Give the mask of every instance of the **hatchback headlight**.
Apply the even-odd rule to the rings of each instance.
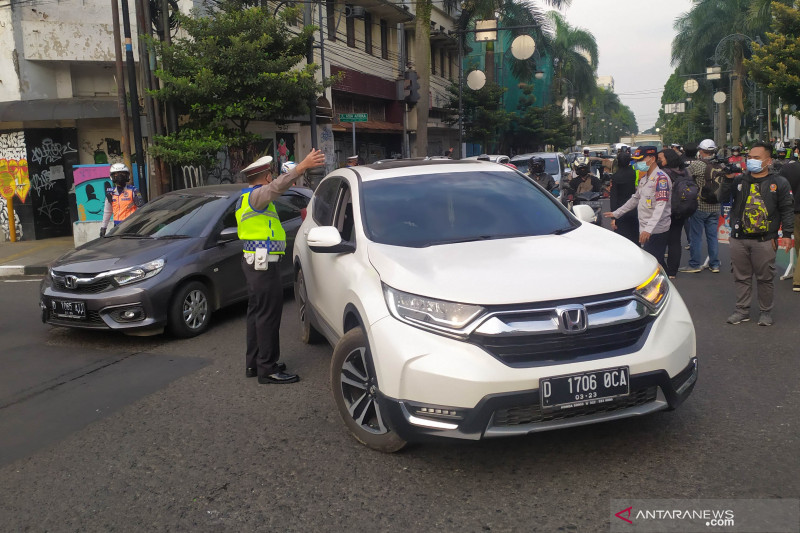
[[[462,330],[484,312],[484,308],[479,306],[433,299],[396,290],[384,284],[383,286],[385,299],[389,310],[393,316],[403,321],[419,327],[443,333],[448,333],[460,336],[467,334]]]
[[[138,266],[116,271],[111,274],[115,282],[121,286],[141,281],[152,277],[158,274],[163,268],[165,264],[165,259],[160,258]]]
[[[665,303],[669,288],[668,278],[660,265],[651,276],[634,290],[634,293],[644,300],[653,310],[656,314]]]

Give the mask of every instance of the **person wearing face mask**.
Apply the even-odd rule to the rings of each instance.
[[[690,258],[687,266],[679,268],[679,272],[690,273],[701,273],[703,261],[702,255],[704,235],[707,247],[709,262],[709,270],[713,273],[720,273],[720,268],[718,234],[718,227],[720,212],[720,204],[716,196],[716,192],[709,187],[715,175],[716,166],[711,160],[716,152],[716,145],[712,139],[705,139],[699,145],[689,144],[685,146],[688,162],[687,169],[694,178],[700,191],[698,198],[698,209],[689,217],[690,235],[689,239],[690,249]]]
[[[106,198],[100,232],[100,237],[104,237],[109,223],[113,219],[114,226],[118,225],[145,203],[138,189],[132,185],[128,185],[130,178],[130,171],[126,165],[122,163],[115,163],[110,168],[110,176],[114,185],[113,187],[106,189]]]
[[[668,242],[668,234],[671,223],[671,197],[672,185],[669,176],[658,167],[657,160],[658,149],[654,146],[642,146],[637,149],[632,158],[636,162],[634,166],[641,174],[636,191],[625,204],[613,211],[604,213],[604,217],[617,219],[629,211],[638,208],[639,228],[639,242],[646,251],[655,257],[666,270],[665,253]]]
[[[762,326],[771,326],[773,322],[772,316],[776,251],[778,247],[778,231],[782,228],[784,238],[790,238],[794,230],[794,200],[789,182],[771,168],[772,147],[765,143],[757,143],[750,149],[746,163],[747,173],[723,179],[718,194],[720,200],[733,196],[730,217],[731,228],[730,249],[736,293],[736,310],[727,320],[731,325],[749,321],[752,292],[752,277],[756,278],[760,316],[758,324]]]

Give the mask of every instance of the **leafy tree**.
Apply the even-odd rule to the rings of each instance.
[[[708,112],[710,99],[708,91],[702,89],[691,95],[686,94],[683,89],[683,85],[686,79],[678,75],[677,70],[670,77],[665,85],[661,100],[662,105],[655,127],[660,128],[662,137],[666,144],[676,143],[683,144],[690,142],[697,142],[705,138],[713,137],[713,127],[710,123]],[[664,112],[663,104],[672,104],[686,102],[685,113],[668,114]],[[687,96],[691,96],[692,100],[688,103],[686,100]]]
[[[555,104],[547,105],[543,107],[536,107],[533,92],[533,85],[522,85],[523,95],[518,104],[518,112],[511,114],[511,123],[505,138],[505,143],[512,153],[523,153],[533,151],[542,151],[548,146],[552,146],[559,150],[573,145],[573,129],[569,118],[564,116],[562,106]]]
[[[315,80],[316,64],[304,65],[314,26],[306,26],[295,34],[287,26],[298,19],[299,10],[286,8],[275,17],[267,6],[255,6],[236,0],[223,0],[206,5],[204,14],[196,16],[177,15],[186,35],[170,44],[156,43],[162,67],[155,72],[164,86],[152,94],[160,99],[173,102],[186,114],[187,120],[180,132],[155,138],[154,154],[172,164],[213,164],[215,155],[223,147],[244,147],[260,137],[247,129],[252,121],[274,121],[308,112],[308,104],[323,87]]]
[[[591,98],[597,89],[595,77],[598,61],[598,48],[595,38],[589,31],[571,26],[557,11],[550,11],[549,18],[555,34],[548,51],[552,57],[555,69],[554,78],[555,89],[553,93],[554,102],[559,102],[574,89],[574,97],[580,101],[585,101]],[[568,79],[568,83],[563,82]]]
[[[464,137],[467,142],[480,143],[485,153],[492,153],[492,149],[498,144],[502,133],[507,129],[512,115],[503,108],[502,96],[506,89],[493,82],[487,81],[483,88],[479,90],[474,90],[467,88],[463,90],[464,132]],[[450,98],[445,110],[447,114],[446,122],[451,125],[458,123],[458,85],[454,83],[448,89]]]
[[[767,33],[768,43],[763,45],[754,44],[752,60],[744,60],[744,65],[754,79],[765,86],[768,90],[788,104],[800,106],[800,9],[797,5],[787,6],[777,2],[772,2],[772,11],[774,15],[772,31]]]
[[[598,87],[593,97],[582,104],[582,113],[585,119],[585,129],[582,136],[584,144],[616,142],[622,134],[638,132],[638,127],[634,113],[626,105],[622,104],[618,96],[612,92]]]

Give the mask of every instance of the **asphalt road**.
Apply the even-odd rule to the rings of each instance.
[[[800,498],[800,382],[798,378],[800,295],[791,293],[790,282],[777,282],[775,326],[761,329],[753,322],[731,327],[723,322],[733,308],[733,288],[725,257],[723,273],[683,274],[675,283],[690,308],[697,328],[701,375],[693,396],[678,411],[519,438],[474,442],[446,442],[414,446],[390,456],[368,450],[348,435],[337,414],[327,384],[331,347],[299,345],[291,295],[286,298],[283,333],[283,359],[303,380],[288,386],[262,385],[244,377],[244,306],[238,306],[215,315],[212,330],[197,339],[179,340],[161,336],[142,338],[55,328],[39,323],[36,282],[0,281],[0,478],[0,530],[13,531],[589,531],[608,530],[610,499],[634,498]]]

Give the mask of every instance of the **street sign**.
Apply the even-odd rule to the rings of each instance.
[[[664,104],[664,110],[665,114],[669,114],[684,113],[685,111],[685,103],[681,102],[682,103],[676,103]]]
[[[339,114],[339,122],[364,122],[368,121],[368,113],[349,113],[347,114]]]

